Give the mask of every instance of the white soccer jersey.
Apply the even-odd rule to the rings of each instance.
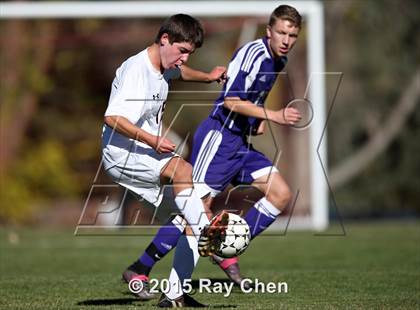
[[[153,67],[146,49],[138,54],[128,59],[117,69],[112,88],[108,106],[104,116],[123,116],[140,128],[155,136],[160,135],[162,114],[168,93],[169,81],[180,76],[179,68],[167,70],[162,74]],[[115,182],[127,188],[158,207],[162,199],[162,194],[160,188],[160,174],[162,169],[176,154],[172,152],[159,154],[147,144],[129,138],[115,131],[108,126],[104,124],[102,139],[103,153],[103,165],[105,169]]]
[[[115,77],[112,84],[112,88],[107,109],[104,116],[122,116],[126,118],[135,125],[149,133],[156,136],[160,134],[160,125],[165,102],[168,94],[168,84],[169,80],[180,76],[180,72],[179,68],[167,70],[162,74],[154,68],[148,55],[147,48],[136,55],[129,58],[117,69]],[[113,129],[104,124],[103,133],[103,147],[106,148],[105,153],[110,155],[110,160],[116,163],[126,156],[128,152],[133,151],[133,143],[142,148],[151,148],[146,144],[129,138],[116,132],[113,133]]]

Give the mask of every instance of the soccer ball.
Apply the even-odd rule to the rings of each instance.
[[[232,213],[228,213],[229,219],[225,235],[221,241],[220,245],[215,254],[221,257],[226,258],[230,258],[238,256],[244,252],[248,246],[250,242],[250,230],[248,225],[244,219],[237,215]]]

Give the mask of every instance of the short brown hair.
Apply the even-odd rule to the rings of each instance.
[[[273,11],[270,17],[269,22],[269,26],[273,26],[275,23],[277,19],[287,20],[294,24],[296,27],[301,28],[302,18],[298,11],[294,8],[290,6],[286,5],[280,5]]]
[[[203,43],[204,32],[202,27],[199,21],[192,17],[188,15],[184,14],[177,14],[170,17],[164,21],[155,39],[155,43],[159,43],[161,38],[164,33],[168,34],[170,44],[177,42],[187,42],[193,44],[195,48],[201,47]]]

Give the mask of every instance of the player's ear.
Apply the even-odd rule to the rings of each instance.
[[[163,46],[169,44],[169,35],[166,33],[162,34],[162,35],[160,39],[160,45]]]
[[[266,36],[269,38],[271,38],[271,26],[269,25],[267,25],[266,30]]]

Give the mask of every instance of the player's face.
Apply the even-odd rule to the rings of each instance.
[[[168,37],[165,33],[161,39],[160,55],[161,57],[161,64],[164,69],[174,68],[180,66],[188,60],[189,55],[194,52],[194,47],[191,43],[187,42],[175,42],[171,44],[169,41]]]
[[[286,56],[292,48],[296,42],[300,29],[291,22],[287,20],[277,19],[273,26],[267,26],[267,36],[269,40],[269,44],[271,51],[275,57]]]

